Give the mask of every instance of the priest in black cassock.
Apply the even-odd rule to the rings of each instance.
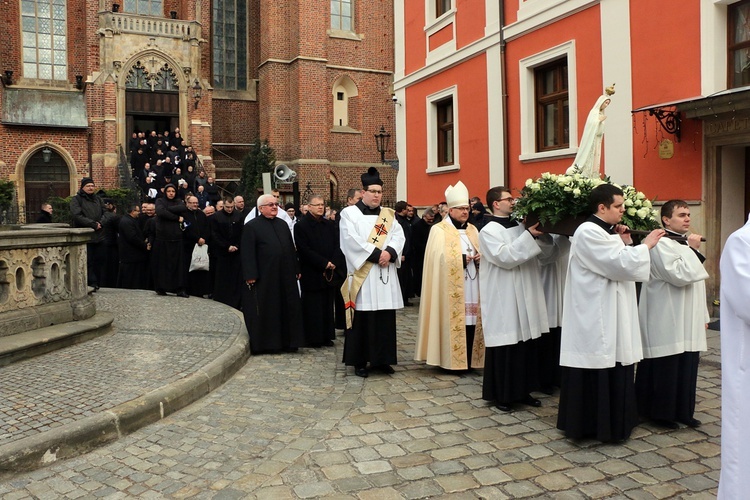
[[[215,259],[216,267],[213,294],[213,299],[240,310],[242,288],[240,251],[243,226],[243,220],[239,214],[234,211],[234,199],[228,196],[224,201],[222,209],[217,211],[210,219],[211,237],[211,252]]]
[[[334,222],[324,218],[325,205],[323,197],[313,195],[309,200],[309,211],[294,224],[295,242],[297,247],[301,269],[300,286],[301,284],[304,324],[306,345],[310,347],[332,346],[335,334],[334,303],[337,293],[346,275],[346,264],[340,248],[338,227]]]
[[[146,289],[146,271],[150,246],[147,242],[138,219],[141,212],[140,208],[136,203],[128,207],[128,212],[120,219],[118,231],[119,261],[118,288],[131,289]]]
[[[199,209],[198,197],[190,194],[186,199],[186,205],[189,209],[184,215],[183,250],[183,266],[182,270],[189,295],[201,297],[210,293],[212,288],[209,281],[210,277],[209,271],[205,270],[195,270],[190,273],[190,266],[195,245],[201,246],[208,245],[210,238],[210,230],[208,217]]]
[[[242,232],[241,252],[242,274],[246,285],[242,293],[242,308],[250,339],[250,349],[252,354],[283,352],[293,352],[304,344],[302,306],[297,281],[301,275],[294,244],[287,223],[276,217],[279,210],[275,199],[271,194],[259,197],[257,204],[260,215],[247,223]]]

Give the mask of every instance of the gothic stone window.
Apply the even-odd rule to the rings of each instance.
[[[172,68],[166,63],[156,72],[152,74],[142,65],[141,61],[137,61],[135,65],[130,70],[126,79],[125,85],[127,89],[174,91],[178,90],[178,80]]]
[[[225,90],[236,90],[243,91],[247,89],[248,80],[247,75],[247,0],[213,0],[213,80],[215,88]]]
[[[569,147],[569,118],[568,69],[567,58],[561,58],[535,69],[536,131],[536,143],[538,152],[565,148]]]
[[[21,5],[23,74],[25,78],[51,80],[67,80],[67,30],[66,25],[67,9],[65,0],[21,0]]]

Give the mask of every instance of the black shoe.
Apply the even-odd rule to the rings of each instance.
[[[189,296],[186,292],[182,291],[180,292],[178,292],[177,295],[179,297],[185,298],[189,298]]]
[[[504,412],[511,412],[512,408],[510,404],[508,403],[496,403],[496,408]]]
[[[94,288],[94,292],[100,291],[98,290],[100,289],[99,285],[94,285],[93,288]]]
[[[520,403],[530,406],[535,407],[540,407],[542,402],[538,399],[534,398],[530,395],[527,395],[525,398],[520,401]]]
[[[686,420],[681,420],[680,422],[692,428],[697,428],[701,426],[703,424],[700,420],[690,417],[692,418],[684,419]]]
[[[383,365],[373,368],[385,374],[393,374],[396,372],[395,371],[391,366],[386,364],[387,365]]]
[[[404,306],[408,307],[412,307],[413,305],[413,303],[407,300],[407,301],[404,302]]]
[[[363,367],[355,367],[355,375],[363,378],[367,378],[369,375],[367,368]]]
[[[161,296],[165,296],[168,294],[165,291],[161,290],[157,290],[156,293]]]
[[[669,420],[661,419],[655,419],[654,418],[653,423],[660,427],[674,430],[679,429],[679,425],[675,422]]]
[[[287,347],[283,349],[283,352],[290,353],[294,353],[298,352],[299,349],[296,347]]]

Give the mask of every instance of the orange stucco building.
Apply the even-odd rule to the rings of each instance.
[[[573,162],[589,111],[606,87],[615,84],[616,91],[606,112],[601,171],[619,184],[631,184],[659,202],[678,197],[690,202],[694,230],[706,236],[707,267],[712,276],[709,286],[709,299],[718,298],[718,260],[725,238],[746,220],[750,204],[747,162],[750,143],[748,106],[750,31],[742,21],[750,11],[750,2],[664,0],[657,11],[643,3],[630,0],[509,0],[501,3],[482,0],[429,0],[397,3],[395,13],[396,44],[394,92],[402,105],[396,108],[401,174],[398,194],[415,205],[426,206],[442,200],[445,188],[460,179],[468,186],[471,194],[483,197],[489,186],[505,185],[518,192],[527,178],[546,172],[563,173]]]

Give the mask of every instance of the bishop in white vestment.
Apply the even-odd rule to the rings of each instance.
[[[445,193],[447,204],[449,208],[448,216],[430,230],[424,258],[424,269],[421,293],[415,360],[450,370],[464,370],[484,367],[484,344],[481,323],[479,319],[479,269],[480,255],[477,229],[469,222],[469,193],[465,185],[460,181],[454,186],[449,186]]]
[[[718,495],[719,500],[745,499],[750,491],[750,433],[746,430],[750,419],[750,369],[750,353],[748,349],[750,342],[750,219],[744,226],[730,235],[725,244],[720,261],[721,279],[720,306],[721,328],[722,398],[721,457],[721,468]]]

